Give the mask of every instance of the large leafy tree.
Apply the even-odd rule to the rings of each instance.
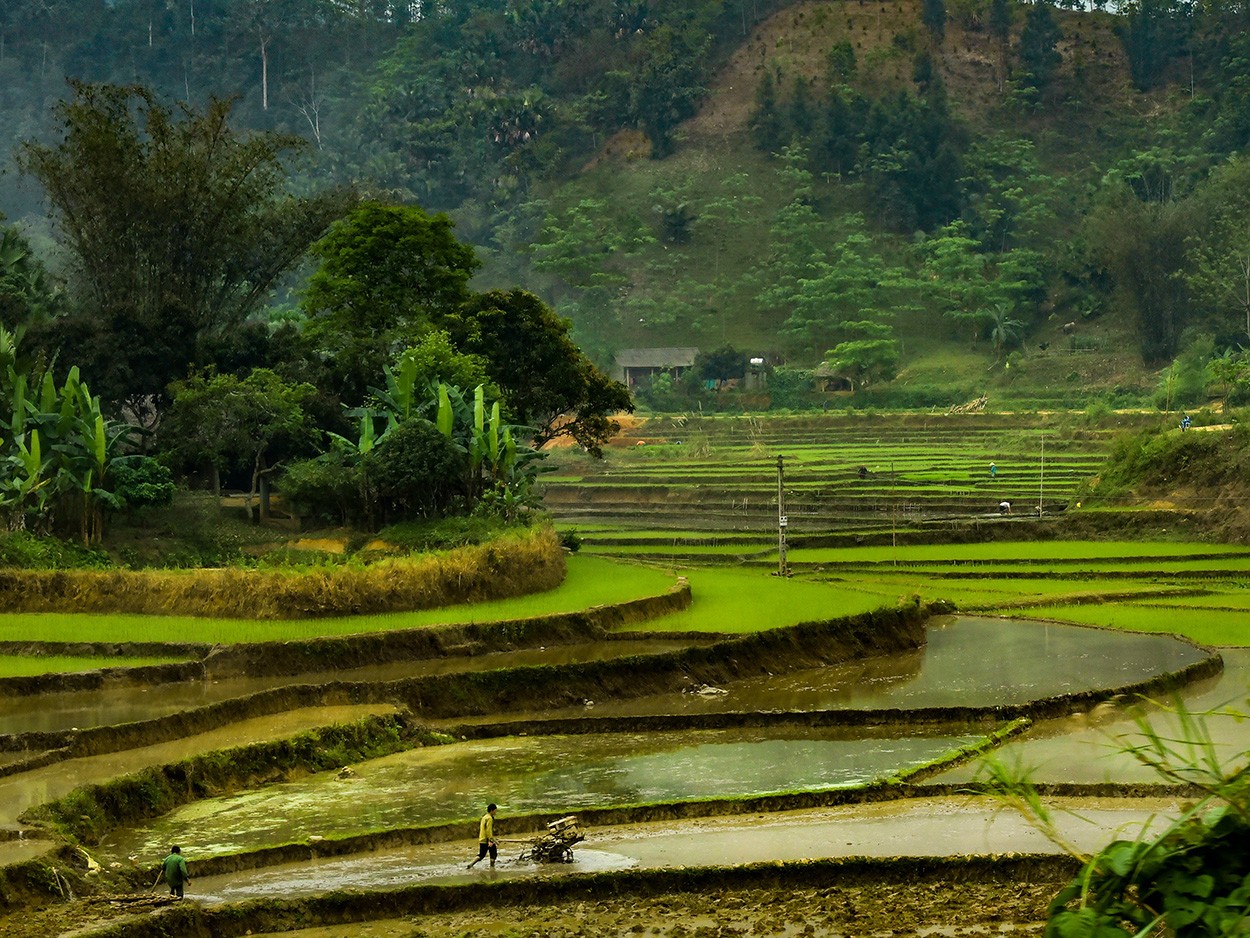
[[[302,198],[291,194],[285,157],[301,144],[297,138],[262,133],[240,134],[230,126],[231,102],[213,98],[204,110],[166,107],[143,87],[71,83],[73,96],[56,107],[61,139],[51,144],[24,142],[19,153],[20,166],[43,185],[57,229],[71,257],[77,313],[63,319],[56,338],[108,402],[128,405],[134,414],[162,412],[170,383],[186,376],[191,366],[213,362],[215,348],[263,305],[272,286],[345,209],[351,196],[339,190]]]
[[[1186,244],[1198,231],[1200,221],[1187,179],[1188,160],[1168,150],[1150,150],[1121,162],[1106,175],[1086,224],[1095,257],[1112,275],[1123,303],[1137,321],[1143,359],[1149,363],[1163,362],[1174,355],[1191,308],[1190,285],[1186,278]]]
[[[879,321],[864,320],[844,322],[841,329],[845,337],[836,347],[825,352],[826,365],[861,387],[866,387],[878,380],[889,381],[896,375],[900,356],[900,346],[890,325]]]
[[[52,282],[44,267],[34,255],[28,241],[16,227],[0,228],[0,325],[13,330],[21,330],[28,326],[41,323],[51,317],[59,307],[61,300],[59,287]]]
[[[431,215],[418,206],[398,206],[366,201],[336,225],[311,251],[321,264],[311,278],[302,303],[310,321],[305,334],[316,350],[329,361],[345,399],[359,401],[381,366],[457,310],[469,297],[468,280],[479,264],[472,247],[456,239],[451,220],[442,213]]]
[[[1183,266],[1182,275],[1196,304],[1216,317],[1216,327],[1222,329],[1231,327],[1246,337],[1240,344],[1250,344],[1250,170],[1250,161],[1242,159],[1232,161],[1220,167],[1196,194],[1195,217],[1205,219],[1205,231],[1190,233],[1187,250],[1189,262]]]
[[[220,472],[238,468],[248,470],[251,481],[248,504],[257,496],[267,475],[275,470],[281,457],[313,446],[320,435],[310,420],[304,406],[317,392],[310,384],[290,384],[268,369],[256,369],[243,380],[233,375],[201,373],[175,385],[175,401],[161,430],[168,458],[182,465],[208,468],[213,474],[215,490],[219,488]]]
[[[569,437],[596,456],[618,427],[610,415],[633,409],[627,388],[611,380],[589,361],[568,336],[570,324],[533,294],[523,290],[489,291],[473,297],[451,324],[452,337],[463,351],[483,358],[489,375],[505,396],[505,402],[514,419],[533,428],[535,444],[539,446],[558,437]]]

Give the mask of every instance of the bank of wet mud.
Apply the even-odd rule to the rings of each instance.
[[[778,933],[776,925],[794,926],[796,934],[825,916],[846,915],[862,929],[871,917],[882,931],[895,931],[908,910],[875,905],[869,894],[897,902],[902,895],[929,893],[940,912],[938,924],[952,927],[975,920],[1009,925],[1020,913],[992,913],[1006,897],[1036,890],[1029,903],[1028,920],[1035,923],[1047,900],[1075,873],[1076,863],[1063,856],[1004,856],[1000,857],[850,858],[664,870],[635,870],[518,880],[480,879],[465,886],[414,886],[366,892],[343,891],[302,899],[264,900],[214,908],[190,902],[167,905],[155,914],[127,918],[124,905],[103,910],[97,902],[81,908],[98,922],[102,914],[120,918],[84,933],[92,938],[164,938],[176,934],[215,938],[280,933],[318,923],[318,927],[341,925],[359,927],[366,922],[401,918],[416,923],[428,916],[446,922],[472,922],[482,915],[514,924],[514,910],[536,909],[548,923],[603,928],[592,918],[578,921],[586,902],[607,910],[612,902],[635,910],[627,931],[637,935],[650,929],[645,910],[655,913],[654,926],[675,924],[665,910],[674,910],[688,930],[694,923],[679,910],[694,909],[700,895],[709,901],[701,907],[711,913],[733,896],[755,894],[778,901],[768,919],[774,926],[763,933]],[[988,914],[960,920],[966,907],[957,895],[980,895]],[[853,929],[843,934],[862,935],[871,932]],[[804,898],[798,905],[786,899]]]

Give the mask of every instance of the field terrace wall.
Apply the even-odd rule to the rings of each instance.
[[[332,703],[404,703],[423,719],[493,712],[545,700],[556,705],[597,693],[628,697],[660,690],[679,690],[694,683],[796,669],[919,647],[924,641],[924,625],[932,609],[916,604],[823,623],[810,623],[691,649],[577,665],[546,666],[416,678],[388,683],[338,682],[280,688],[144,722],[63,733],[40,733],[9,737],[7,749],[24,742],[26,749],[58,750],[70,756],[118,750],[203,732],[205,722],[214,726],[284,709]],[[73,828],[82,814],[92,819],[89,830],[77,834],[88,840],[110,828],[137,820],[126,812],[130,799],[113,800],[100,794],[130,783],[125,779],[103,786],[92,786],[56,804],[106,801],[98,812],[53,806],[49,810]],[[242,788],[256,781],[249,769],[232,781],[225,766],[231,759],[212,754],[205,757],[213,768],[213,790]],[[169,790],[185,792],[184,801],[198,798],[185,779],[203,777],[194,759],[158,771],[179,779]],[[398,726],[407,738],[418,739],[429,734],[413,718],[375,717],[387,737]],[[275,750],[262,758],[271,780],[306,767],[300,760],[288,767]],[[236,749],[242,767],[252,766],[254,746]],[[146,818],[150,809],[142,802],[135,806]]]
[[[583,663],[437,676],[396,683],[395,689],[410,708],[427,717],[469,716],[525,708],[551,708],[579,704],[588,699],[621,699],[685,690],[705,684],[717,684],[744,678],[839,663],[919,648],[925,643],[924,624],[932,615],[951,611],[947,606],[914,603],[839,619],[805,623],[667,653]]]
[[[650,620],[689,608],[692,598],[689,584],[682,577],[672,589],[660,595],[580,611],[477,624],[464,624],[330,637],[299,641],[249,643],[215,648],[203,663],[210,679],[239,675],[264,676],[301,674],[399,661],[481,654],[519,648],[612,640],[611,630]]]
[[[986,753],[1029,727],[1029,720],[1019,720],[991,732],[977,742],[949,752],[927,764],[917,766],[880,781],[857,787],[798,791],[740,797],[705,798],[686,801],[649,803],[605,808],[581,808],[576,813],[585,827],[602,827],[810,809],[896,800],[930,792],[915,785],[921,780]],[[236,854],[222,854],[195,860],[195,875],[225,875],[258,868],[304,862],[409,846],[448,842],[465,838],[466,822],[462,821],[411,828],[394,828],[386,831],[276,845]],[[551,813],[527,815],[508,814],[506,824],[509,835],[524,835],[546,832]]]
[[[284,676],[340,670],[382,663],[477,654],[529,647],[634,638],[611,631],[689,608],[692,598],[688,582],[682,577],[667,593],[581,611],[486,623],[435,626],[295,641],[246,643],[228,646],[187,643],[122,643],[0,642],[0,654],[29,656],[138,657],[187,657],[189,661],[137,667],[120,666],[87,671],[0,678],[0,696],[17,696],[244,676]],[[668,633],[648,633],[662,638]],[[0,752],[5,748],[0,734]]]
[[[858,886],[875,889],[887,884],[927,883],[945,889],[958,889],[961,883],[1052,883],[1057,893],[1080,870],[1079,861],[1067,856],[1012,855],[935,858],[845,858],[667,870],[637,870],[475,883],[459,887],[422,885],[368,892],[342,891],[308,899],[260,900],[214,908],[179,902],[157,916],[129,920],[91,931],[90,938],[167,938],[172,934],[219,938],[237,938],[246,934],[287,932],[314,925],[348,925],[373,920],[530,904],[548,906],[569,902],[602,900],[609,897],[656,897],[684,893],[720,894],[736,890],[785,890]]]
[[[677,585],[663,594],[573,613],[548,615],[497,623],[457,625],[290,642],[259,643],[215,649],[210,646],[143,644],[143,654],[200,654],[208,658],[179,664],[0,679],[0,694],[27,695],[237,676],[272,676],[321,672],[316,682],[283,686],[149,720],[77,730],[0,734],[1,752],[31,752],[29,759],[0,766],[0,777],[60,759],[102,754],[180,738],[242,721],[302,707],[393,701],[397,696],[395,682],[374,684],[325,679],[326,673],[367,664],[459,655],[472,655],[531,646],[634,638],[632,634],[613,634],[610,630],[688,608],[692,600],[689,584],[681,577]],[[65,654],[70,646],[75,654],[138,654],[137,647],[93,644],[22,643],[25,653]],[[670,633],[647,633],[664,638]]]
[[[707,646],[577,664],[546,665],[417,677],[386,682],[330,681],[285,686],[149,720],[87,729],[0,736],[0,751],[30,751],[38,761],[107,753],[189,736],[246,719],[307,707],[352,704],[388,704],[411,710],[422,719],[444,721],[495,713],[576,706],[588,699],[608,700],[687,691],[699,686],[838,663],[918,648],[924,643],[924,624],[930,616],[951,611],[944,604],[912,604],[827,622],[809,623],[738,638],[718,640]],[[1008,706],[816,711],[793,714],[737,713],[650,716],[615,718],[586,715],[564,720],[522,719],[448,727],[456,735],[481,737],[530,733],[607,732],[773,725],[778,722],[816,726],[863,726],[878,723],[970,723],[1059,716],[1087,709],[1104,700],[1162,693],[1220,672],[1224,664],[1218,654],[1209,651],[1203,659],[1177,672],[1122,686],[1066,694]],[[29,767],[14,763],[3,774]]]
[[[106,783],[85,786],[60,799],[24,812],[21,820],[30,825],[52,827],[83,843],[93,844],[114,828],[162,815],[186,803],[328,769],[430,743],[446,742],[446,738],[435,736],[423,726],[402,715],[386,715],[315,729],[285,739],[211,752],[176,763],[151,767]]]

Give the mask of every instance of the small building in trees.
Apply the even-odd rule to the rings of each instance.
[[[812,372],[813,382],[816,390],[824,393],[837,392],[849,392],[854,390],[854,385],[851,379],[830,367],[829,363],[823,363]]]
[[[671,348],[648,348],[622,349],[616,353],[613,378],[632,388],[660,374],[668,374],[676,381],[694,366],[699,349],[692,347],[675,347]]]
[[[749,358],[744,377],[743,386],[747,391],[762,390],[767,387],[768,367],[766,360],[758,356]]]

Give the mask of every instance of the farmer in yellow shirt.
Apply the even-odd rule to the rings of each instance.
[[[493,834],[493,823],[497,808],[496,804],[490,803],[485,814],[481,818],[479,828],[479,853],[477,858],[467,866],[471,869],[478,862],[489,854],[491,867],[496,866],[497,846]]]

